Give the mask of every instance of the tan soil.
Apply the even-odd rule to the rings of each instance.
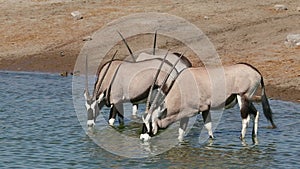
[[[289,10],[277,11],[273,9],[274,5],[283,3],[278,0],[255,1],[217,0],[187,0],[183,1],[177,0],[167,0],[163,1],[149,0],[142,1],[132,0],[127,1],[113,0],[84,0],[39,0],[23,1],[19,0],[9,1],[0,0],[0,14],[1,22],[0,33],[1,37],[0,50],[0,70],[61,72],[72,72],[77,57],[84,43],[83,38],[92,34],[106,24],[119,17],[139,12],[164,12],[184,18],[199,27],[210,39],[216,48],[222,60],[225,65],[241,62],[247,62],[258,68],[264,76],[268,94],[271,97],[285,100],[300,101],[300,48],[287,48],[284,44],[284,40],[289,33],[300,33],[300,12],[296,10],[300,5],[299,0],[288,0],[283,2]],[[77,10],[82,13],[84,19],[76,20],[71,16],[71,12]],[[60,56],[62,51],[64,55]]]

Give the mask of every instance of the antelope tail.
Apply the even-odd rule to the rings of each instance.
[[[261,77],[261,85],[262,89],[261,89],[262,91],[261,96],[263,111],[264,114],[268,121],[269,120],[271,122],[272,126],[272,128],[276,128],[276,126],[273,120],[272,115],[272,111],[270,107],[268,99],[266,95],[264,83],[262,75]]]

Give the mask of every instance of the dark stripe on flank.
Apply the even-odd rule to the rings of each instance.
[[[236,64],[242,64],[250,67],[260,74],[261,75],[260,71],[258,69],[251,65],[247,63],[241,62]]]

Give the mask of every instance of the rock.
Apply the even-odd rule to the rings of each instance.
[[[68,76],[68,72],[67,71],[65,72],[60,73],[61,76],[66,77]]]
[[[79,76],[80,75],[80,71],[76,70],[78,71],[74,71],[72,75],[75,76]]]
[[[60,55],[61,57],[65,56],[64,51],[60,51]]]
[[[87,36],[83,38],[83,41],[88,41],[92,40],[92,37],[91,36]]]
[[[71,12],[71,15],[77,20],[83,19],[83,18],[82,14],[78,11],[75,11]]]
[[[278,11],[288,10],[288,9],[285,5],[279,4],[275,5],[274,4],[274,8],[277,12]]]
[[[288,34],[284,43],[287,47],[293,48],[294,47],[299,47],[300,45],[300,34]]]
[[[252,97],[251,100],[253,102],[261,102],[261,96],[256,95]]]
[[[208,16],[204,16],[204,19],[207,20],[210,18]]]

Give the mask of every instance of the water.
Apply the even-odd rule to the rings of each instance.
[[[269,100],[274,113],[274,118],[278,129],[267,129],[268,123],[262,114],[260,118],[258,144],[253,144],[251,137],[251,124],[247,133],[245,142],[240,141],[239,137],[241,122],[237,107],[225,111],[215,134],[216,140],[207,141],[203,144],[198,143],[199,132],[201,128],[202,120],[198,118],[196,124],[185,138],[187,141],[160,155],[140,159],[130,158],[115,155],[98,146],[86,135],[77,118],[72,99],[72,77],[61,77],[55,74],[28,73],[16,72],[0,72],[0,168],[205,168],[300,168],[300,153],[300,104],[275,100]],[[139,126],[125,128],[123,132],[136,131]],[[260,111],[262,105],[255,105]]]

